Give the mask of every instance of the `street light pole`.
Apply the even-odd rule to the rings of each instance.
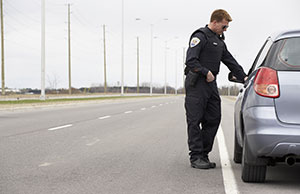
[[[139,93],[139,37],[137,37],[137,93]]]
[[[177,61],[177,50],[175,50],[175,95],[177,95],[177,64],[178,66]]]
[[[104,55],[104,93],[107,93],[107,84],[106,69],[106,42],[105,29],[105,25],[103,25],[103,39]]]
[[[42,0],[41,3],[41,94],[40,98],[41,100],[45,100],[45,0]]]
[[[152,96],[152,77],[153,75],[152,76],[153,71],[152,73],[153,69],[153,24],[149,25],[151,26],[151,41],[150,56],[150,96]]]
[[[5,95],[5,81],[4,64],[4,32],[3,15],[3,0],[0,0],[1,6],[0,4],[1,14],[1,70],[2,74],[1,72],[2,88],[2,95]]]
[[[185,66],[185,47],[183,47],[183,93],[185,93],[185,76],[184,72]]]
[[[121,53],[122,53],[121,56],[121,96],[125,95],[124,94],[124,0],[122,0],[122,31],[121,35],[122,33],[121,42],[122,40],[121,49],[122,50]]]
[[[167,93],[167,77],[166,79],[167,75],[167,41],[165,41],[165,62],[164,66],[165,76],[164,91],[165,96]]]

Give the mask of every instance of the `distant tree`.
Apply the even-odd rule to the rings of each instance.
[[[60,82],[60,80],[58,76],[56,75],[58,74],[52,73],[52,77],[51,78],[48,74],[47,76],[48,88],[51,89],[52,89],[56,90],[58,85]]]

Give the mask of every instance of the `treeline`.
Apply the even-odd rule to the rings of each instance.
[[[102,93],[106,93],[103,91],[105,91],[103,86],[93,86],[95,87],[90,87],[72,88],[72,94],[85,94]],[[219,90],[219,94],[222,95],[226,95],[237,96],[239,93],[240,89],[241,88],[235,85],[233,86],[222,86]],[[40,94],[42,90],[38,89],[25,88],[23,89],[14,90],[10,89],[6,89],[6,95],[19,94]],[[58,89],[51,89],[49,88],[45,90],[46,94],[63,94],[68,95],[70,90],[62,88]],[[121,87],[119,86],[115,86],[111,87],[107,87],[107,93],[121,93]],[[164,87],[153,87],[152,90],[153,94],[164,94]],[[150,87],[148,86],[142,86],[140,87],[139,88],[139,93],[145,94],[150,93]],[[124,87],[124,93],[137,93],[137,87]],[[167,94],[175,94],[175,88],[168,86],[167,87]],[[181,88],[177,89],[177,94],[185,94],[185,92],[184,88]]]

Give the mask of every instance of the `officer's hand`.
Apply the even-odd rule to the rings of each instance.
[[[248,78],[248,77],[247,75],[244,79],[245,82]]]
[[[214,81],[215,77],[214,76],[211,72],[210,70],[207,74],[206,79],[207,82],[211,82]]]

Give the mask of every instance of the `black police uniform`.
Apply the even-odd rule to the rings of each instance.
[[[185,104],[186,114],[188,129],[188,144],[190,152],[190,161],[192,163],[200,158],[208,160],[208,154],[212,149],[215,136],[221,120],[221,100],[218,91],[216,80],[209,82],[206,81],[206,75],[210,70],[216,78],[219,70],[221,60],[238,79],[243,80],[246,76],[242,68],[233,57],[228,50],[223,40],[223,36],[218,35],[209,29],[207,25],[205,26],[207,27],[196,30],[191,36],[190,41],[190,45],[187,51],[185,74],[186,74],[185,87],[186,91]]]

